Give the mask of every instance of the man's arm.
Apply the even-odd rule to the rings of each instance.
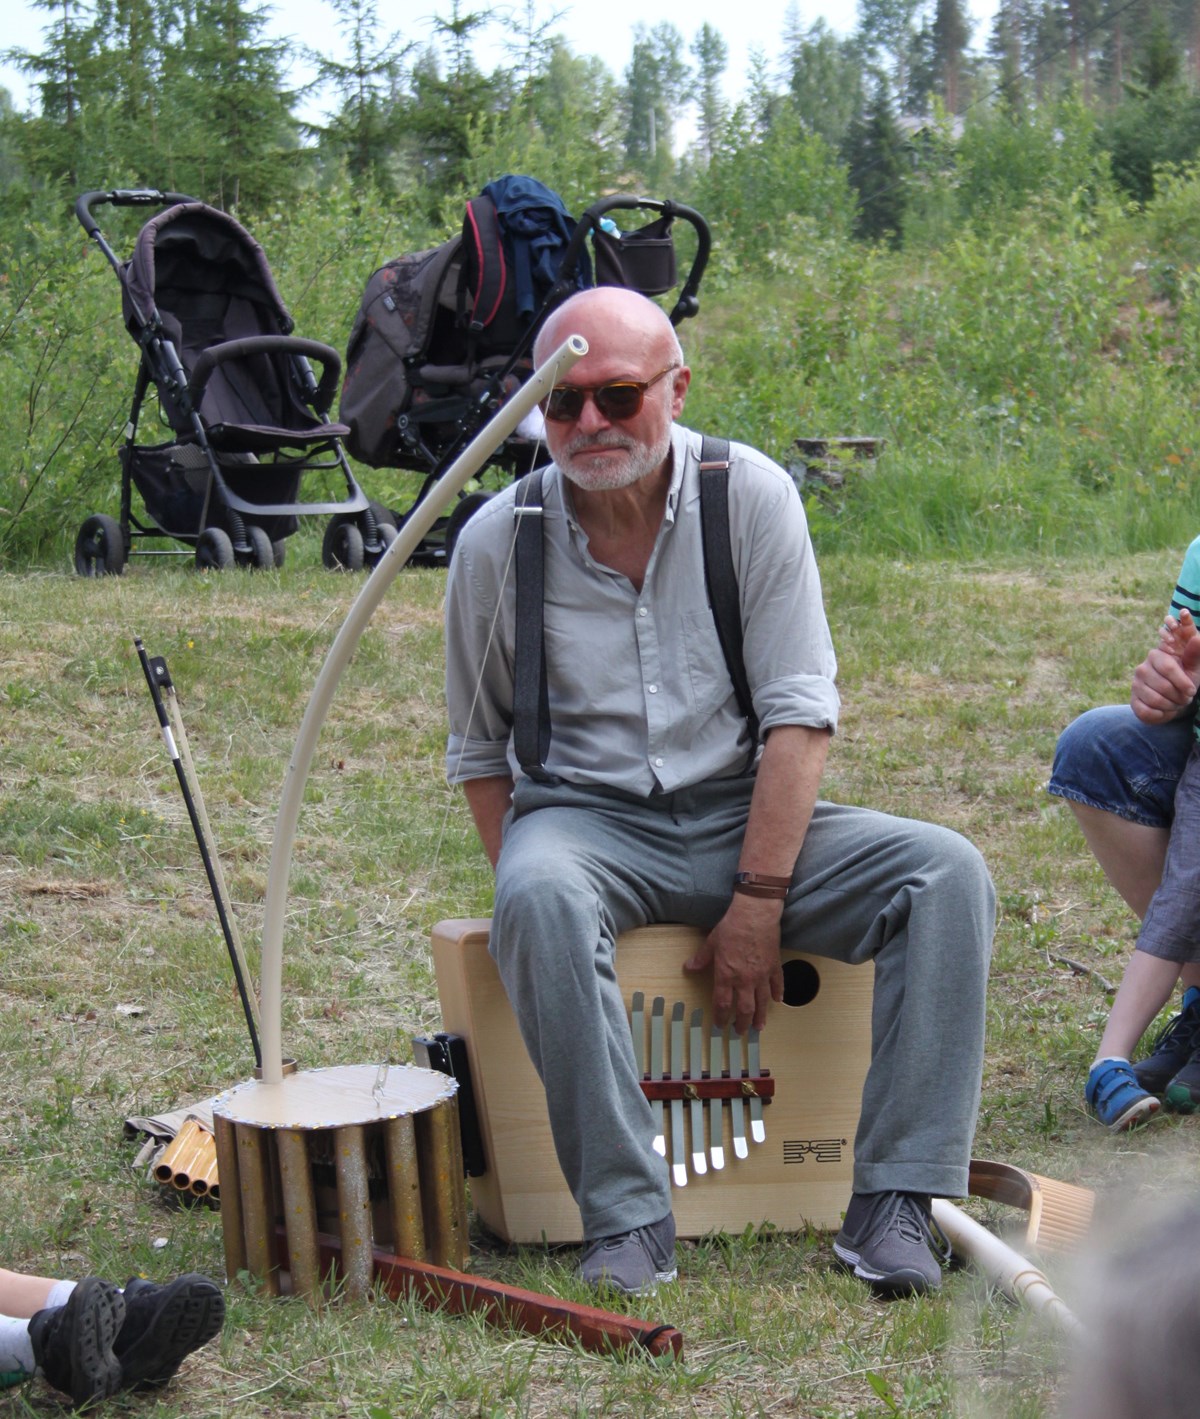
[[[500,853],[503,823],[510,806],[514,784],[511,775],[500,775],[470,779],[463,782],[463,789],[484,849],[494,870]]]
[[[757,772],[738,869],[790,879],[810,822],[826,760],[830,731],[787,724],[774,727],[768,734]],[[780,923],[784,904],[781,899],[760,898],[734,893],[726,913],[685,968],[698,972],[714,964],[713,1005],[715,1023],[723,1027],[731,1018],[738,1033],[764,1026],[769,1000],[782,1000],[783,982],[780,954]]]

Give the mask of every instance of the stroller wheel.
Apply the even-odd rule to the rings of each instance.
[[[364,567],[365,555],[363,536],[354,519],[343,515],[333,517],[328,525],[323,539],[322,558],[325,567],[332,570],[359,571]]]
[[[273,564],[276,569],[282,568],[285,562],[286,554],[286,541],[283,539],[279,539],[272,542],[272,546]]]
[[[249,549],[247,553],[238,554],[235,548],[235,555],[239,564],[257,570],[275,569],[274,549],[270,538],[265,529],[256,525],[247,525],[245,531]]]
[[[489,499],[491,494],[485,491],[476,491],[461,498],[455,505],[446,521],[444,539],[445,564],[449,566],[459,536],[466,523]]]
[[[377,565],[393,542],[397,539],[398,534],[396,528],[390,524],[381,522],[377,528],[377,546],[374,552],[364,549],[364,556],[367,563],[373,568]]]
[[[369,507],[378,525],[390,525],[393,529],[397,529],[397,518],[395,512],[379,502],[371,501]]]
[[[77,574],[86,577],[121,574],[126,564],[127,552],[124,535],[119,523],[112,517],[102,514],[89,516],[82,525],[76,539],[74,551],[74,564]]]
[[[233,544],[227,533],[221,528],[209,527],[202,532],[196,543],[195,552],[195,565],[199,571],[224,570],[233,566],[235,561]]]

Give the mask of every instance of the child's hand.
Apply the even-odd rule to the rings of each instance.
[[[1200,684],[1200,632],[1188,610],[1182,610],[1178,619],[1168,615],[1160,628],[1158,644],[1135,671],[1131,695],[1131,706],[1139,719],[1152,725],[1176,719],[1191,703]]]
[[[1194,668],[1200,661],[1200,633],[1189,610],[1182,609],[1178,620],[1168,614],[1159,631],[1159,643],[1161,648],[1177,658],[1186,668]]]

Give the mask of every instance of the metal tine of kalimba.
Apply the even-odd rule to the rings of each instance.
[[[665,1078],[664,1031],[664,1016],[665,1002],[663,997],[656,997],[652,1004],[649,1068],[650,1077],[657,1079]],[[666,1155],[664,1102],[660,1099],[652,1102],[656,1130],[653,1147],[665,1159]]]
[[[756,1093],[751,1093],[749,1102],[751,1139],[757,1144],[765,1143],[765,1129],[762,1098]],[[751,1080],[761,1080],[760,1033],[756,1028],[751,1028],[747,1035],[747,1068]]]
[[[684,1106],[682,1097],[671,1099],[670,1117],[672,1134],[671,1145],[673,1181],[678,1188],[686,1186],[688,1178],[686,1163],[686,1146],[684,1134]],[[670,1072],[673,1080],[681,1081],[684,1071],[684,1004],[681,1000],[673,1004],[670,1029]]]
[[[693,1010],[690,1027],[690,1061],[689,1068],[693,1089],[690,1105],[690,1114],[693,1170],[699,1176],[707,1173],[707,1162],[704,1144],[704,1115],[703,1102],[695,1088],[703,1073],[703,1009],[698,1007]]]
[[[746,1141],[744,1112],[741,1099],[735,1097],[731,1102],[732,1139],[735,1156],[739,1159],[746,1159],[748,1155],[748,1146]],[[731,1027],[729,1043],[729,1073],[731,1080],[738,1080],[742,1075],[742,1037]]]
[[[630,1027],[636,1070],[639,1080],[645,1079],[645,1026],[644,993],[636,990],[631,997]]]
[[[722,1170],[724,1166],[722,1099],[712,1097],[709,1101],[710,1157],[714,1170]],[[722,1029],[714,1023],[710,1033],[710,1051],[709,1072],[711,1079],[721,1079],[724,1066],[724,1035]]]

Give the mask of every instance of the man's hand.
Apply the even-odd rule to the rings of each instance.
[[[1168,615],[1160,632],[1160,644],[1152,649],[1134,673],[1130,706],[1141,721],[1150,724],[1164,723],[1178,718],[1190,705],[1200,684],[1200,635],[1189,612],[1183,610],[1178,621]]]
[[[732,1020],[735,1030],[743,1036],[751,1026],[761,1030],[765,1025],[768,1002],[783,1000],[783,978],[780,954],[780,923],[783,901],[735,895],[727,911],[696,954],[685,962],[685,969],[698,973],[713,965],[713,1011],[715,1024],[722,1028]]]

